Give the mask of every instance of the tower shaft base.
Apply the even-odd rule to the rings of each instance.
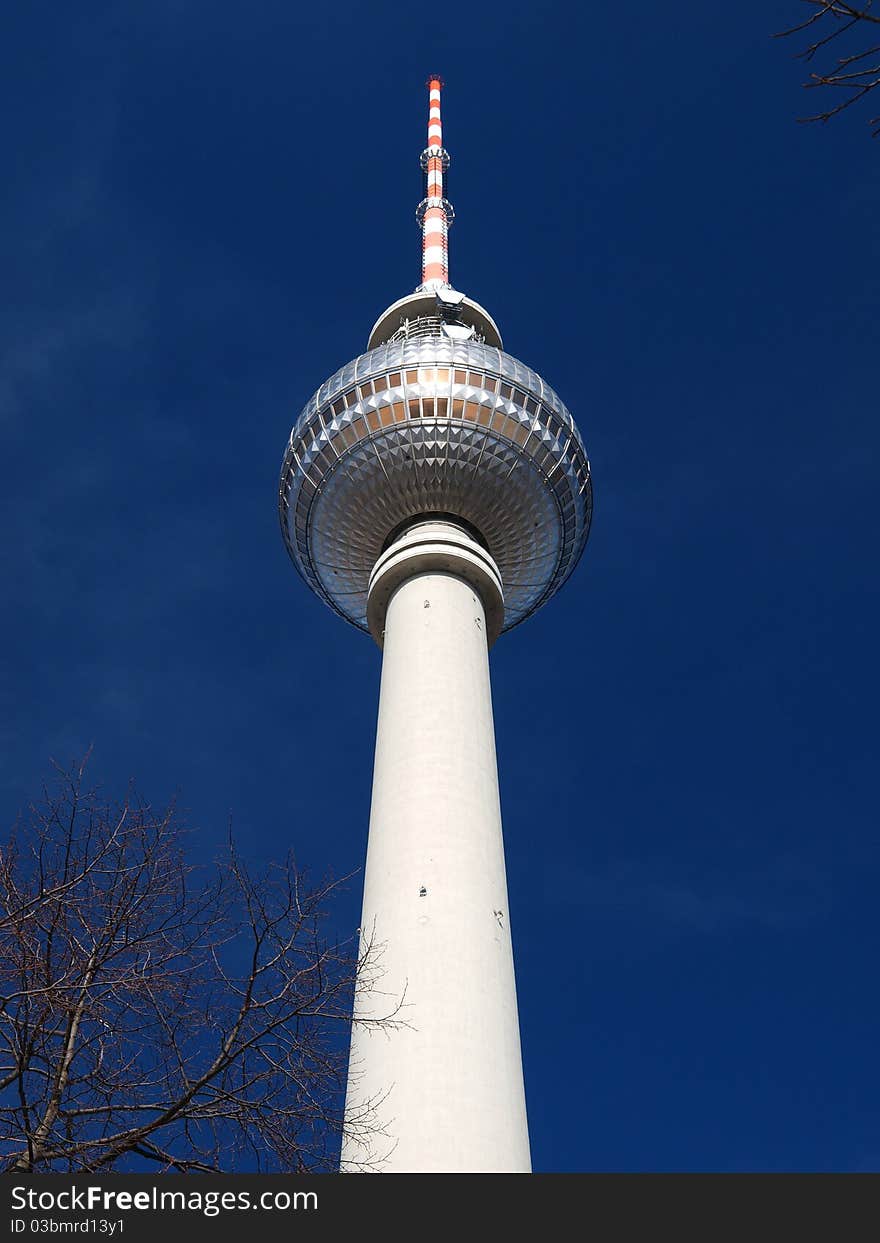
[[[346,1106],[347,1128],[341,1169],[393,1172],[529,1172],[530,1163],[502,835],[487,646],[487,612],[478,586],[449,570],[425,569],[423,531],[415,573],[394,587],[384,616],[384,650],[361,935],[366,962],[357,995]],[[461,556],[487,555],[457,527],[432,523],[441,543],[460,544]],[[397,564],[410,535],[386,553]]]

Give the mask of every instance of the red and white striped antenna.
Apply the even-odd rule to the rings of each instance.
[[[427,81],[429,93],[428,143],[421,156],[421,165],[426,175],[426,196],[419,205],[416,214],[423,236],[422,289],[433,290],[449,284],[448,254],[448,230],[454,218],[452,206],[444,196],[444,175],[449,166],[450,158],[442,143],[441,98],[442,80],[434,73]]]

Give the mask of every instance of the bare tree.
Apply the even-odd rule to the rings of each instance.
[[[826,121],[858,102],[880,85],[880,14],[872,12],[874,0],[863,0],[858,4],[847,3],[843,0],[802,0],[812,12],[804,21],[779,33],[776,37],[787,37],[806,32],[805,38],[813,39],[797,56],[812,65],[834,43],[834,52],[846,49],[847,53],[827,61],[824,70],[811,72],[805,85],[806,89],[829,88],[840,98],[823,111],[799,119],[805,122]],[[880,115],[869,118],[874,138],[880,135]]]
[[[83,767],[60,777],[0,853],[0,1167],[17,1172],[157,1169],[181,1172],[229,1170],[318,1171],[334,1168],[342,1124],[342,1094],[354,982],[363,987],[371,964],[323,935],[322,924],[338,882],[310,885],[291,859],[254,876],[231,845],[214,873],[200,883],[185,859],[174,809],[157,812],[133,798],[116,807],[85,786]],[[366,1139],[373,1109],[344,1123]]]

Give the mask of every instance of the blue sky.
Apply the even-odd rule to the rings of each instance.
[[[375,316],[419,281],[418,203],[428,72],[441,72],[456,221],[450,239],[452,279],[498,319],[509,351],[542,372],[574,412],[593,460],[596,507],[591,541],[574,579],[538,616],[499,641],[491,659],[533,1159],[537,1170],[866,1170],[880,1166],[876,895],[880,875],[876,771],[878,159],[863,109],[822,128],[795,124],[811,104],[793,46],[770,35],[803,15],[795,0],[736,6],[487,3],[432,16],[431,6],[161,1],[60,6],[36,0],[7,17],[0,88],[7,139],[0,226],[5,294],[0,312],[0,419],[4,448],[0,814],[10,823],[48,769],[94,745],[93,773],[120,794],[131,776],[155,803],[179,793],[208,860],[232,821],[254,855],[272,859],[290,846],[317,873],[363,864],[379,674],[379,652],[310,596],[285,556],[275,509],[280,461],[294,417],[321,380],[362,349]],[[336,913],[343,933],[358,925],[359,878]]]

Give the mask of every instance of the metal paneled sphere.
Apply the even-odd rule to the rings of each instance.
[[[287,548],[302,577],[332,609],[365,631],[369,574],[391,534],[419,515],[443,514],[460,518],[479,533],[500,570],[504,592],[504,630],[510,629],[540,607],[567,579],[581,555],[589,533],[592,502],[589,461],[571,414],[553,390],[533,371],[498,347],[475,339],[459,340],[438,320],[373,347],[334,374],[309,400],[293,428],[280,477],[280,518]]]

